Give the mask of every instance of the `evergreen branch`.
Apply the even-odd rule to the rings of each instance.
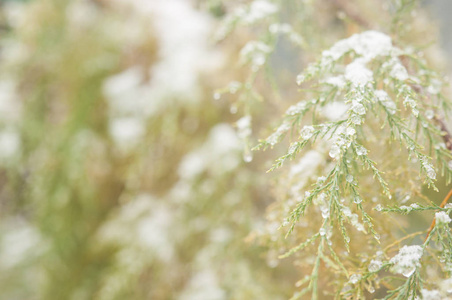
[[[443,209],[448,202],[452,195],[452,189],[451,189],[446,196],[442,202],[439,207]],[[425,239],[426,242],[431,232],[435,226],[436,222],[436,218],[434,218],[428,230],[427,235]]]
[[[294,247],[285,253],[279,256],[279,259],[283,259],[288,257],[299,251],[303,249],[311,243],[318,239],[320,237],[320,233],[317,233],[308,239],[304,242],[295,247]]]

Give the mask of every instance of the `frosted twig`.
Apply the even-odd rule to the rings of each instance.
[[[452,189],[451,189],[444,199],[440,205],[440,208],[444,208],[446,204],[447,204],[449,199],[451,198],[452,194]],[[427,235],[425,241],[428,239],[430,234],[434,227],[436,223],[436,218],[434,218],[431,224],[427,233]]]

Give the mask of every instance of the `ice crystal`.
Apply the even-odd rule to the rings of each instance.
[[[338,145],[334,144],[331,148],[329,152],[330,157],[335,158],[333,159],[337,159],[339,156],[341,152],[340,147]]]
[[[356,130],[354,128],[350,127],[349,126],[346,130],[346,133],[344,133],[348,136],[355,136],[356,134]]]
[[[353,202],[354,200],[354,203],[358,204],[362,202],[363,201],[361,197],[357,196],[355,196]]]
[[[355,224],[355,227],[358,231],[363,232],[365,231],[364,225],[360,223],[356,223],[358,224]]]
[[[416,101],[408,96],[407,96],[403,102],[405,106],[409,106],[411,108],[412,112],[415,117],[418,117],[419,113],[419,110],[417,109],[417,105]]]
[[[359,274],[352,274],[350,277],[349,283],[350,282],[351,284],[355,284],[361,279],[361,275]]]
[[[371,272],[376,272],[381,268],[383,264],[381,260],[376,259],[374,260],[375,259],[371,260],[370,265],[369,263],[368,270]]]
[[[345,206],[342,210],[343,214],[347,217],[350,217],[352,214],[350,208],[346,207]]]
[[[353,226],[356,226],[358,223],[358,215],[354,213],[350,216],[350,221]]]
[[[423,165],[424,168],[428,177],[431,179],[435,180],[436,178],[436,173],[433,167],[430,163],[426,162],[424,162]]]
[[[324,176],[320,176],[319,178],[318,176],[317,182],[320,183],[324,182],[326,179],[326,177]]]
[[[362,117],[358,115],[355,115],[351,117],[351,120],[353,124],[357,125],[361,125],[363,121],[363,118]]]
[[[329,209],[326,205],[325,207],[322,207],[321,210],[322,217],[325,219],[328,218],[330,210]]]
[[[412,208],[411,206],[410,206],[403,205],[399,207],[399,209],[407,213],[411,212]]]
[[[434,112],[431,110],[426,110],[425,113],[426,118],[429,119],[433,119],[434,117]]]
[[[274,133],[268,137],[266,141],[271,145],[275,145],[278,141],[291,127],[289,123],[282,123]]]
[[[358,156],[367,155],[367,149],[362,146],[358,146],[356,149],[356,152]]]
[[[355,114],[364,115],[366,112],[365,107],[360,103],[356,101],[354,101],[351,108],[353,112],[357,113]]]
[[[300,135],[302,139],[307,140],[311,138],[312,137],[315,130],[314,127],[310,126],[304,126],[300,133]]]
[[[295,151],[297,147],[297,145],[298,144],[294,143],[292,144],[291,144],[288,150],[288,154],[293,154]]]
[[[354,179],[354,177],[350,174],[349,173],[346,177],[346,181],[350,183],[353,183]]]

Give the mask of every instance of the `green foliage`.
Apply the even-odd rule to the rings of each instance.
[[[0,158],[1,180],[0,299],[433,299],[449,297],[452,290],[452,239],[450,227],[452,207],[444,197],[452,178],[452,137],[448,130],[449,96],[435,37],[435,30],[415,0],[327,1],[294,0],[204,1],[87,1],[37,0],[2,4],[0,48]]]
[[[387,10],[372,2],[369,7],[387,14],[379,19],[365,20],[358,9],[354,9],[341,1],[333,1],[352,22],[362,27],[362,31],[336,42],[317,56],[316,62],[307,64],[304,71],[297,76],[297,84],[301,86],[299,97],[303,99],[287,109],[280,124],[268,138],[261,140],[254,150],[273,148],[290,134],[290,143],[285,154],[277,158],[270,172],[291,163],[292,167],[277,183],[288,192],[281,194],[277,210],[281,215],[281,229],[288,227],[285,235],[289,249],[279,257],[296,256],[303,273],[308,264],[312,266],[310,273],[300,285],[302,289],[294,294],[293,299],[303,299],[308,292],[316,300],[320,295],[318,285],[322,285],[323,295],[338,298],[367,298],[379,287],[378,295],[388,294],[384,299],[410,299],[430,292],[422,286],[434,284],[439,278],[448,279],[452,266],[445,260],[437,261],[438,268],[434,276],[431,265],[427,276],[426,266],[417,262],[437,257],[432,251],[449,253],[446,246],[431,244],[430,235],[422,247],[423,255],[405,255],[404,250],[390,260],[392,248],[381,248],[402,238],[395,226],[390,229],[385,212],[406,214],[412,211],[444,211],[422,195],[418,187],[424,184],[436,191],[437,169],[450,183],[451,173],[450,165],[451,157],[448,135],[443,125],[450,103],[441,92],[443,84],[441,76],[430,68],[421,51],[399,27],[401,21],[414,23],[416,18],[407,16],[416,6],[415,1],[385,2]],[[271,62],[257,51],[250,63],[252,72],[272,66]],[[305,1],[299,14],[310,20],[323,18],[314,8],[315,4]],[[274,20],[264,17],[248,24],[263,31],[267,25],[270,36]],[[267,53],[278,51],[274,43],[267,43],[266,34],[262,33],[256,43]],[[301,54],[307,56],[314,51],[305,45],[315,45],[320,36],[314,35],[304,38]],[[398,194],[405,194],[407,200],[414,194],[416,199],[428,200],[426,204],[401,205],[405,202]],[[403,285],[396,284],[399,279],[380,271],[388,269],[394,273],[403,273],[407,278]],[[273,8],[265,11],[276,14],[276,10],[284,11],[284,4],[275,2]],[[398,255],[402,265],[412,265],[408,272],[398,271]],[[367,268],[371,261],[378,261],[378,269],[372,271]],[[368,30],[369,24],[378,22],[379,31]],[[379,203],[374,211],[375,202],[386,204],[392,208],[382,209]],[[386,17],[392,20],[387,28],[382,21]],[[305,154],[297,165],[290,162]],[[311,172],[305,168],[322,165]],[[300,169],[300,173],[293,176],[293,169]],[[380,248],[378,260],[373,255]],[[255,67],[260,58],[263,66]],[[304,218],[309,225],[302,226]],[[313,158],[324,162],[312,162]],[[441,227],[449,232],[448,226]],[[314,158],[313,151],[319,155]],[[353,230],[361,232],[358,236]],[[444,238],[449,234],[442,232]]]

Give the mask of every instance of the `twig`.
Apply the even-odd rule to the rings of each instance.
[[[447,127],[445,123],[441,118],[435,117],[435,121],[439,124],[441,131],[445,133],[442,136],[442,138],[448,150],[452,151],[452,136]]]
[[[341,10],[352,20],[361,26],[368,29],[372,29],[373,26],[366,20],[359,15],[355,9],[345,0],[330,0],[336,8]],[[446,125],[446,124],[442,118],[435,116],[434,120],[438,123],[441,130],[444,134],[441,135],[446,147],[450,151],[452,151],[452,136]],[[413,90],[417,92],[418,94],[425,95],[424,91],[422,86],[414,84],[410,84]],[[443,208],[447,204],[449,200],[452,195],[452,189],[451,189],[439,207]],[[425,240],[427,240],[436,223],[436,219],[434,218],[429,229]],[[400,59],[403,65],[409,70],[408,62],[404,56],[401,56]]]
[[[396,245],[401,243],[403,241],[412,237],[414,237],[418,235],[422,234],[426,231],[424,230],[425,231],[420,231],[412,233],[396,241],[389,245],[384,248],[384,252],[385,252],[389,249]]]
[[[440,205],[440,208],[444,208],[446,204],[447,204],[449,199],[451,198],[452,194],[452,189],[451,189],[444,199]],[[424,242],[428,239],[430,234],[434,227],[436,223],[436,218],[434,218],[431,224],[427,233],[427,235]]]
[[[434,120],[438,123],[442,133],[441,136],[445,144],[447,149],[452,152],[452,136],[446,125],[445,121],[441,118],[435,115]],[[422,86],[414,84],[410,84],[410,85],[414,91],[415,91],[419,94],[424,94],[424,91]],[[452,195],[452,188],[442,202],[440,206],[442,209],[448,202],[448,201]],[[434,227],[436,223],[436,218],[434,218],[429,228],[424,243],[428,239],[430,234]],[[402,64],[408,69],[407,62],[403,56],[401,59]]]

